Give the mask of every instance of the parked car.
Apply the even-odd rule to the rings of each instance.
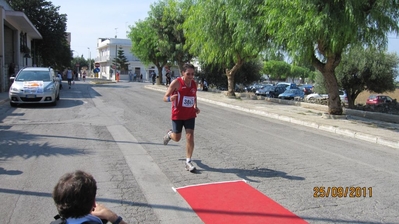
[[[269,92],[273,86],[271,85],[267,85],[263,87],[257,90],[256,90],[255,94],[257,95],[266,96]]]
[[[256,83],[256,84],[251,85],[245,89],[247,92],[254,92],[255,94],[256,90],[257,90],[264,87],[266,85]]]
[[[346,92],[343,90],[339,90],[339,94],[341,102],[341,104],[346,105],[348,104],[348,100]]]
[[[304,99],[307,103],[308,102],[314,103],[321,100],[325,100],[328,99],[328,94],[311,93],[311,94],[306,95]],[[342,104],[346,105],[347,103],[348,105],[348,99],[346,94],[345,91],[341,90],[339,90],[339,96]]]
[[[384,95],[379,94],[375,95],[374,94],[369,96],[366,102],[366,105],[380,106],[383,105],[391,104],[395,102],[396,102],[396,100],[391,98],[391,97]]]
[[[228,90],[227,85],[220,85],[216,87],[218,88],[216,89],[223,91],[227,91]]]
[[[41,67],[29,67],[20,70],[16,76],[10,78],[13,83],[10,88],[9,93],[10,105],[14,107],[20,104],[45,103],[56,105],[57,101],[60,97],[59,78],[55,74],[53,68]]]
[[[245,92],[245,87],[246,89],[245,85],[241,84],[235,84],[235,92]]]
[[[286,86],[272,86],[269,91],[270,92],[266,92],[266,96],[272,98],[277,98],[279,95],[280,94],[284,92],[285,90],[286,92]]]
[[[317,93],[312,93],[307,95],[306,95],[304,99],[305,101],[313,103],[317,102],[319,100],[328,99],[328,95],[326,94],[322,94],[324,95]]]
[[[313,93],[313,85],[306,84],[298,86],[298,88],[303,90],[305,95],[307,95]]]
[[[304,98],[304,92],[300,89],[287,89],[286,91],[280,94],[279,94],[278,98],[281,99],[283,99],[292,100],[297,98],[302,99]]]

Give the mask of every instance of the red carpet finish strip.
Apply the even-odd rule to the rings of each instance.
[[[282,223],[297,224],[308,223],[263,194],[242,180],[242,181],[221,182],[189,186],[174,189],[183,197],[205,224],[219,223],[241,223],[264,223],[280,224]]]

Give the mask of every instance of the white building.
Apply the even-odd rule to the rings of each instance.
[[[35,52],[31,52],[32,48],[31,43],[33,39],[42,39],[41,35],[24,13],[19,11],[14,11],[4,0],[0,0],[0,26],[3,29],[0,29],[0,92],[4,92],[8,91],[9,85],[9,79],[10,75],[15,74],[24,67],[31,66],[35,56]]]
[[[153,64],[148,65],[144,65],[138,58],[131,53],[131,49],[132,43],[130,39],[108,38],[98,38],[97,47],[97,56],[95,59],[95,63],[98,63],[100,71],[98,78],[115,80],[115,71],[112,67],[112,63],[113,59],[117,57],[118,50],[123,49],[124,54],[128,61],[128,69],[132,74],[136,73],[138,77],[142,74],[143,76],[143,80],[146,81],[150,80],[150,74],[153,70],[158,76],[158,71],[157,67]],[[129,80],[129,76],[127,72],[126,74],[120,74],[120,80]],[[178,68],[171,68],[172,73],[176,77],[178,76],[179,72]],[[162,73],[165,74],[165,70],[163,68]],[[163,74],[163,78],[165,82],[165,78]]]

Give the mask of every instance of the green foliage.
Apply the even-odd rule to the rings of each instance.
[[[394,91],[396,88],[394,81],[398,74],[397,68],[399,63],[399,57],[395,54],[390,54],[375,48],[365,48],[357,46],[353,48],[348,52],[343,55],[341,64],[337,67],[336,74],[341,87],[345,90],[348,96],[349,107],[353,107],[357,96],[362,92],[366,90],[378,93],[382,93],[388,91]]]
[[[325,80],[321,72],[317,71],[315,72],[314,87],[314,92],[321,94],[325,94],[328,93],[325,83]]]
[[[117,57],[112,60],[113,64],[115,65],[117,69],[122,71],[123,72],[127,72],[128,70],[128,61],[125,55],[122,47],[119,47],[117,54]]]
[[[152,25],[154,19],[147,19],[143,21],[139,20],[131,29],[129,35],[128,35],[132,42],[132,46],[131,50],[134,55],[140,59],[144,64],[148,64],[152,63],[156,66],[158,70],[158,74],[162,74],[161,72],[163,67],[167,64],[168,60],[168,56],[167,51],[165,51],[158,40],[159,40],[156,30]],[[159,76],[157,81],[157,85],[161,83],[162,76]]]
[[[387,41],[387,33],[393,31],[398,32],[399,2],[395,1],[362,1],[354,0],[332,1],[314,1],[293,0],[289,1],[267,1],[263,8],[266,16],[265,21],[270,21],[269,31],[273,36],[277,42],[284,46],[290,52],[292,57],[300,60],[306,59],[310,62],[315,54],[315,45],[319,54],[325,61],[330,56],[344,51],[348,44],[361,43],[378,46],[385,46]]]
[[[87,61],[83,56],[82,54],[79,58],[79,56],[72,58],[70,66],[67,67],[71,67],[71,68],[76,70],[76,64],[79,64],[79,71],[82,67],[87,66],[88,68],[88,64]]]
[[[257,60],[252,60],[254,61],[249,61],[244,63],[240,69],[238,69],[235,75],[235,84],[243,84],[246,86],[251,84],[260,80],[262,75],[261,73],[262,69],[262,62],[261,62]]]
[[[184,23],[189,7],[191,6],[190,1],[164,0],[164,4],[161,2],[159,3],[163,9],[158,25],[160,27],[157,29],[160,42],[164,42],[162,45],[166,48],[168,53],[170,62],[176,62],[181,70],[182,70],[184,64],[191,61],[193,55],[189,53],[187,49],[189,48],[186,43],[186,39],[183,28],[182,24]]]
[[[270,79],[277,80],[284,80],[288,77],[291,72],[291,65],[284,61],[278,61],[270,60],[272,61],[268,61],[264,62],[263,68],[262,70],[263,74],[265,74],[269,75]]]
[[[156,65],[158,69],[158,74],[161,74],[162,68],[168,63],[177,63],[180,69],[182,69],[183,64],[190,61],[192,59],[192,55],[186,49],[186,42],[182,25],[185,19],[184,13],[188,6],[187,2],[183,2],[174,0],[162,0],[152,5],[149,13],[149,17],[142,21],[137,22],[135,26],[131,27],[131,32],[129,33],[129,37],[132,41],[132,52],[142,61],[147,64],[152,63]],[[163,76],[159,76],[157,83],[159,84]]]
[[[250,61],[258,57],[259,52],[263,50],[267,43],[267,37],[263,32],[263,25],[256,22],[255,16],[258,15],[257,5],[261,2],[245,1],[206,0],[197,0],[192,5],[187,15],[188,15],[183,25],[189,46],[190,44],[190,52],[197,56],[200,61],[204,61],[207,64],[211,64],[216,65],[224,69],[228,79],[228,95],[234,95],[234,82],[235,74],[244,62]],[[234,62],[232,66],[230,62]]]
[[[56,68],[61,68],[69,66],[72,58],[70,51],[70,47],[66,39],[66,32],[67,14],[58,14],[59,6],[55,6],[50,2],[43,0],[31,0],[27,1],[23,0],[7,0],[7,2],[15,11],[23,11],[42,36],[43,40],[33,40],[35,49],[31,49],[37,53],[38,58],[33,58],[35,59],[34,63],[44,66],[52,66]]]
[[[224,73],[223,69],[222,69],[218,66],[209,65],[209,64],[202,63],[201,66],[201,71],[199,71],[196,73],[198,81],[199,80],[203,79],[207,80],[208,84],[210,85],[214,85],[217,87],[222,86],[226,86],[227,82],[227,78],[225,74]]]
[[[235,84],[242,84],[246,86],[255,82],[259,81],[261,78],[261,73],[262,65],[259,61],[255,60],[253,61],[245,62],[241,68],[236,72]],[[222,86],[226,87],[228,83],[226,75],[223,70],[219,66],[215,66],[207,65],[203,64],[201,67],[201,71],[197,73],[198,79],[202,79],[202,78],[206,79],[209,84],[217,85],[217,87]]]
[[[158,40],[156,31],[152,28],[150,20],[145,20],[143,21],[139,20],[133,27],[132,25],[129,35],[128,35],[132,42],[132,46],[131,50],[135,56],[139,58],[144,64],[148,64],[153,63],[157,65],[163,66],[167,61],[167,55],[161,52],[158,46]]]
[[[129,37],[132,41],[132,52],[141,60],[147,63],[153,63],[162,69],[162,67],[166,65],[167,62],[176,62],[181,70],[184,63],[191,61],[192,56],[186,49],[186,39],[184,35],[184,31],[182,25],[185,19],[185,13],[188,7],[187,1],[163,0],[151,5],[150,16],[143,21],[139,21],[135,26],[131,27],[131,31]]]
[[[385,47],[387,40],[387,32],[399,32],[399,16],[399,1],[363,1],[353,0],[331,1],[315,1],[292,0],[288,1],[266,1],[260,10],[264,12],[259,19],[267,22],[268,32],[273,38],[275,44],[280,45],[289,52],[290,56],[296,61],[312,63],[314,67],[321,71],[324,76],[329,96],[329,112],[333,114],[342,114],[342,108],[338,94],[338,85],[335,73],[335,69],[340,63],[341,55],[346,49],[350,45],[360,44],[368,46]]]
[[[289,76],[292,78],[297,78],[301,79],[302,82],[305,81],[306,78],[308,78],[311,72],[306,68],[294,65],[293,66],[292,64],[291,69]]]

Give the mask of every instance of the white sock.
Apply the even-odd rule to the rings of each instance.
[[[191,162],[191,158],[186,158],[186,162],[189,163],[187,162]]]

